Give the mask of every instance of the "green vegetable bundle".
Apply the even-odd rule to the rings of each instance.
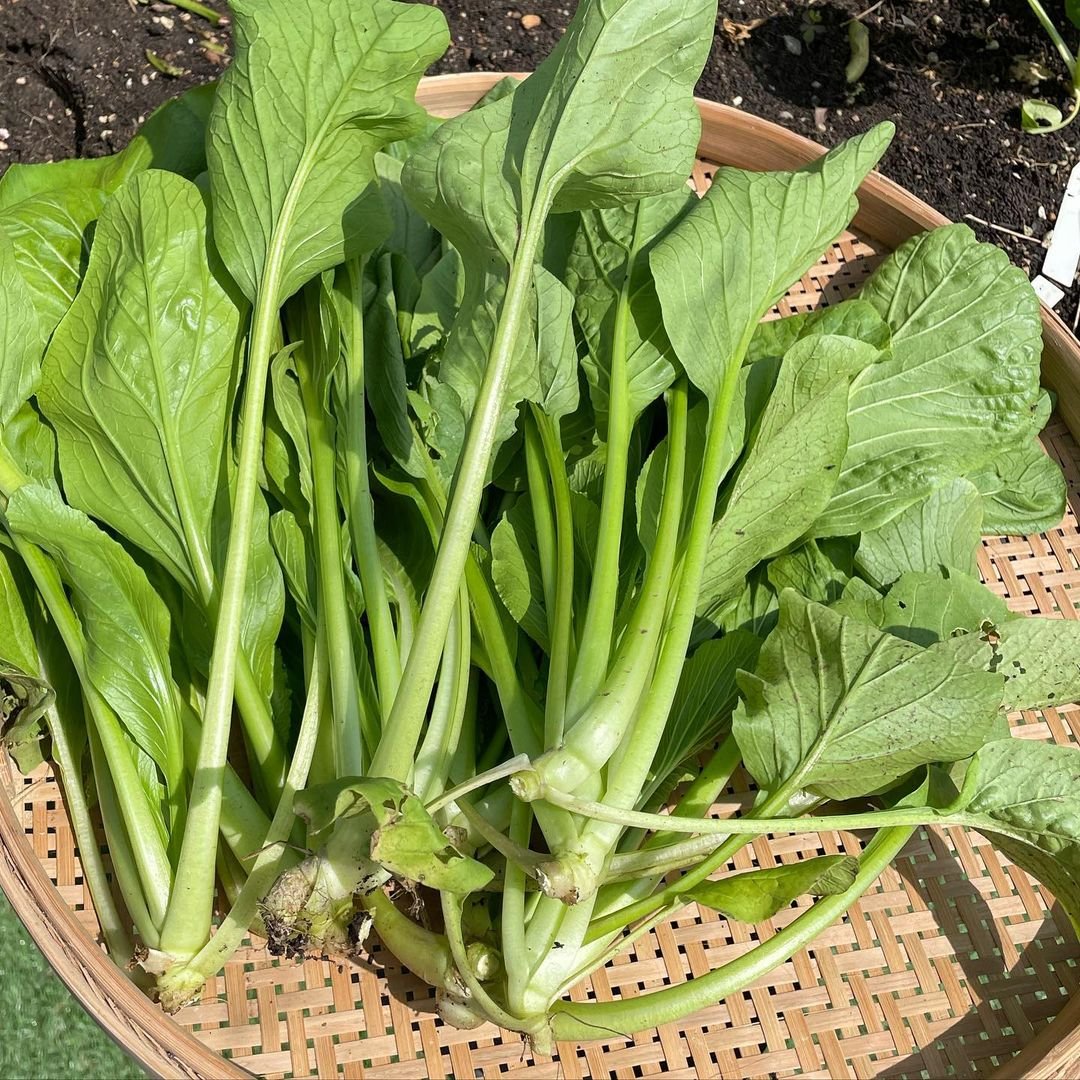
[[[417,79],[448,43],[437,9],[387,0],[242,0],[235,5],[236,59],[219,84],[172,101],[114,158],[11,167],[0,182],[0,401],[0,650],[9,746],[26,760],[43,745],[56,762],[109,952],[123,966],[135,955],[167,1008],[189,1000],[253,928],[279,953],[354,954],[370,931],[439,991],[443,1016],[461,1026],[492,1019],[542,1047],[671,1021],[737,990],[789,956],[853,904],[921,824],[954,823],[982,830],[1080,916],[1078,751],[1009,738],[1006,712],[1080,698],[1080,623],[1016,617],[976,579],[980,534],[1037,532],[1061,519],[1065,485],[1036,440],[1051,407],[1039,384],[1040,314],[1025,275],[959,225],[918,236],[887,258],[857,297],[813,314],[760,321],[853,217],[856,190],[890,142],[884,124],[795,173],[719,172],[702,200],[686,187],[700,132],[692,91],[713,37],[715,0],[584,0],[556,51],[524,84],[501,84],[466,115],[441,123],[415,105]],[[741,958],[685,984],[609,1003],[571,1003],[568,988],[689,901],[758,923],[806,893],[823,898]],[[838,827],[871,829],[860,858],[828,857],[713,879],[752,836]],[[717,821],[708,812],[741,763],[761,793],[746,815]],[[114,903],[92,831],[99,813],[123,904]]]

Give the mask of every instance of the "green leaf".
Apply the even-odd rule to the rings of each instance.
[[[727,364],[741,363],[760,318],[817,259],[855,214],[855,190],[886,150],[894,128],[887,122],[850,141],[797,172],[754,173],[728,168],[718,169],[709,192],[656,248],[650,259],[668,334],[691,381],[712,400],[717,397]]]
[[[542,267],[536,267],[536,285],[538,305],[537,336],[539,371],[539,393],[537,403],[552,420],[558,420],[577,410],[579,399],[578,375],[577,366],[578,358],[573,324],[574,298],[571,292],[556,278]]]
[[[173,174],[154,170],[139,175],[112,197],[101,216],[84,286],[48,347],[38,401],[57,434],[65,492],[71,504],[104,522],[163,564],[194,598],[202,595],[210,567],[200,566],[200,547],[206,551],[224,449],[239,318],[237,307],[215,278],[208,260],[205,205],[196,186]]]
[[[1004,707],[1009,710],[1054,707],[1080,700],[1080,620],[1047,618],[1028,616],[1015,618],[996,627],[995,657],[990,667],[1005,677]]]
[[[890,633],[921,645],[928,645],[964,634],[974,635],[992,628],[999,629],[1015,617],[1002,599],[993,594],[975,578],[949,571],[933,573],[908,572],[897,580],[882,599],[873,619],[874,624]],[[843,605],[837,605],[836,610],[844,611]]]
[[[116,713],[136,744],[152,758],[172,794],[181,793],[184,773],[183,746],[178,694],[173,682],[169,657],[170,620],[167,608],[128,553],[77,510],[65,505],[56,489],[37,484],[25,484],[10,497],[6,513],[11,531],[49,552],[72,591],[73,602],[86,639],[86,663],[90,680]]]
[[[763,790],[806,790],[830,798],[849,798],[876,792],[921,765],[964,758],[985,743],[1001,703],[1003,679],[956,658],[947,641],[923,648],[804,599],[789,589],[780,595],[780,621],[762,650],[756,674],[739,676],[744,699],[734,714],[733,730],[749,770]]]
[[[205,140],[206,125],[215,93],[214,83],[190,89],[156,109],[120,153],[98,158],[76,158],[55,162],[11,165],[0,178],[0,211],[5,211],[26,199],[42,194],[93,188],[111,195],[131,177],[150,168],[165,170],[193,179],[206,170]]]
[[[471,415],[503,315],[511,269],[526,258],[538,259],[547,213],[611,207],[685,187],[701,126],[691,90],[705,58],[715,13],[711,0],[614,0],[608,3],[583,2],[554,52],[528,80],[500,99],[448,121],[407,162],[401,179],[413,202],[463,257],[465,284],[461,310],[440,361],[439,379],[455,389],[466,416]],[[491,438],[492,446],[508,438],[514,422],[514,406],[522,399],[536,400],[542,393],[536,358],[536,295],[530,266],[518,271],[510,311],[515,333],[500,362],[506,380]],[[625,73],[628,63],[636,70],[635,93],[626,94]]]
[[[980,544],[985,503],[974,484],[963,478],[956,478],[906,509],[884,525],[862,533],[855,561],[860,572],[879,586],[887,586],[908,571],[935,573],[942,567],[950,567],[970,575],[977,574],[976,552]]]
[[[520,499],[503,517],[492,533],[491,542],[491,571],[493,582],[501,600],[515,621],[546,652],[548,648],[548,622],[543,603],[543,586],[537,540],[528,499]]]
[[[441,256],[441,244],[438,234],[408,202],[400,180],[405,157],[401,159],[381,151],[375,155],[374,162],[382,198],[388,212],[390,224],[389,234],[382,242],[381,253],[396,253],[404,256],[408,265],[421,275],[434,266]],[[420,140],[413,150],[424,143]]]
[[[35,194],[0,210],[0,231],[5,232],[12,243],[16,262],[29,290],[44,335],[47,339],[66,312],[75,296],[90,250],[90,226],[99,216],[108,196],[101,189],[72,187]]]
[[[1025,274],[996,246],[979,243],[967,226],[951,225],[923,233],[902,244],[865,285],[860,296],[879,311],[891,328],[891,357],[866,368],[852,383],[849,416],[849,445],[832,503],[815,526],[816,535],[846,535],[879,527],[938,488],[1006,451],[1027,447],[1035,433],[1040,403],[1041,328],[1038,301]]]
[[[830,604],[840,597],[853,571],[850,547],[835,541],[816,542],[811,540],[789,552],[774,559],[768,564],[767,573],[770,584],[779,592],[787,588],[792,588],[807,598],[820,603]]]
[[[1050,103],[1037,99],[1025,99],[1021,105],[1021,123],[1024,131],[1033,133],[1056,129],[1062,125],[1063,115],[1060,109]]]
[[[364,388],[383,446],[400,466],[414,476],[424,476],[424,464],[409,412],[405,362],[398,326],[391,260],[388,255],[382,255],[370,265],[368,273],[375,286],[365,307],[364,320],[364,351],[365,371]]]
[[[1066,509],[1066,485],[1060,467],[1047,455],[1038,441],[1032,439],[1026,445],[997,455],[982,468],[968,477],[982,495],[982,532],[989,534],[1013,536],[1028,535],[1049,530],[1060,524]]]
[[[35,312],[33,298],[19,269],[12,245],[0,229],[0,430],[6,426],[34,392],[40,378],[40,365],[45,339],[41,324]]]
[[[345,778],[304,791],[297,797],[296,810],[309,822],[312,844],[323,844],[342,823],[358,817],[372,818],[370,858],[400,879],[443,891],[465,894],[484,888],[495,876],[489,868],[458,851],[426,810],[419,798],[397,781],[381,778],[364,779]]]
[[[55,701],[54,690],[44,681],[4,658],[0,660],[0,740],[14,759],[22,774],[28,774],[43,761],[42,740],[46,730],[46,714]],[[33,671],[38,668],[35,649]]]
[[[409,348],[412,355],[417,355],[439,347],[445,342],[464,297],[464,275],[460,254],[450,247],[429,272],[422,278],[420,294],[413,312]]]
[[[751,924],[765,923],[801,895],[825,896],[841,894],[851,886],[858,871],[859,861],[851,856],[833,855],[812,858],[793,863],[739,873],[721,879],[702,882],[686,893],[686,897],[731,919]]]
[[[697,200],[685,187],[631,205],[583,213],[569,254],[566,282],[574,297],[574,310],[588,350],[583,363],[600,432],[605,431],[615,347],[622,349],[618,362],[625,375],[630,416],[633,420],[673,382],[676,372],[674,356],[663,325],[659,301],[649,268],[649,253]]]
[[[374,155],[382,145],[407,136],[423,124],[423,114],[412,101],[420,74],[445,49],[448,39],[443,15],[431,7],[380,0],[238,0],[232,5],[237,54],[220,83],[210,116],[207,147],[217,245],[230,272],[249,299],[265,284],[281,302],[320,272],[374,246],[387,231],[388,221],[377,191]],[[271,253],[276,272],[271,283],[262,280]],[[308,28],[301,35],[294,31],[299,23]]]
[[[40,674],[38,650],[28,613],[27,597],[32,595],[32,586],[20,561],[6,548],[0,548],[0,657],[27,674],[35,676]]]
[[[775,387],[759,423],[753,443],[735,479],[728,502],[710,536],[698,605],[698,614],[713,621],[736,593],[748,571],[761,560],[777,553],[803,536],[828,503],[845,452],[848,387],[851,375],[877,354],[873,347],[844,338],[817,336],[798,341],[786,354]]]
[[[855,299],[807,313],[801,313],[762,322],[755,328],[746,356],[746,363],[753,363],[766,358],[780,358],[799,340],[807,336],[828,335],[852,338],[872,345],[881,352],[887,352],[890,344],[890,327],[870,303],[860,299]]]
[[[288,590],[307,629],[314,635],[316,629],[316,607],[317,587],[313,572],[313,564],[309,551],[309,541],[294,515],[289,510],[280,510],[271,516],[269,525],[272,545],[281,567]]]
[[[685,662],[670,710],[664,732],[653,762],[652,775],[661,779],[695,753],[710,747],[729,730],[731,715],[738,700],[737,671],[754,668],[761,645],[760,639],[744,631],[736,630],[721,637],[704,642]]]
[[[979,750],[968,770],[959,801],[947,811],[949,817],[959,816],[963,823],[984,833],[1008,857],[1048,886],[1064,908],[1080,934],[1080,752],[1075,748],[1016,738],[993,741]]]

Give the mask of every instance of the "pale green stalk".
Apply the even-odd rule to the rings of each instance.
[[[506,295],[459,462],[434,565],[416,635],[382,739],[372,761],[371,774],[403,780],[407,778],[426,715],[461,576],[464,572],[509,380],[517,338],[522,331],[526,306],[531,296],[536,255],[542,229],[526,227],[510,273]],[[535,211],[533,221],[543,222],[547,205]]]
[[[325,635],[321,635],[313,659],[309,682],[309,690],[289,770],[276,811],[246,879],[216,933],[195,957],[186,963],[173,965],[157,980],[160,999],[167,1011],[175,1011],[199,993],[206,981],[221,969],[249,932],[261,901],[285,865],[286,843],[294,822],[293,803],[297,792],[304,787],[314,752],[329,671],[325,659]]]
[[[551,1008],[551,1033],[555,1040],[581,1041],[610,1036],[614,1032],[631,1032],[674,1022],[743,990],[810,943],[828,926],[850,908],[897,856],[912,834],[913,829],[899,827],[881,830],[862,852],[859,871],[852,886],[843,893],[821,899],[789,925],[764,942],[736,959],[694,979],[659,990],[611,1002],[597,1003],[555,1002]]]
[[[609,670],[618,596],[621,543],[624,523],[628,460],[633,421],[630,408],[627,351],[629,319],[629,295],[632,259],[627,266],[616,307],[609,376],[607,449],[600,514],[588,603],[580,635],[580,647],[569,689],[566,711],[572,725],[600,691]]]
[[[379,554],[370,486],[366,431],[363,302],[363,260],[352,260],[344,266],[347,284],[348,316],[342,321],[345,332],[344,367],[345,371],[344,421],[339,430],[345,464],[345,477],[349,508],[349,524],[355,558],[364,597],[382,720],[389,715],[401,676],[401,655],[388,600],[382,564]]]
[[[333,423],[328,417],[319,386],[322,380],[314,369],[319,342],[309,341],[297,355],[296,367],[304,406],[312,473],[314,526],[319,606],[325,623],[332,702],[332,718],[337,776],[363,776],[365,769],[361,700],[353,642],[353,623],[346,596],[344,556],[337,496],[337,469]],[[306,319],[306,333],[318,334],[317,318]]]

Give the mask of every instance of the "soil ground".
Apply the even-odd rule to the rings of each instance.
[[[1023,0],[887,0],[866,10],[872,0],[721,0],[714,45],[699,86],[701,95],[741,108],[831,144],[884,118],[895,121],[899,131],[882,171],[956,220],[970,215],[1022,235],[1017,237],[966,218],[984,238],[1001,244],[1024,269],[1037,272],[1070,167],[1080,158],[1080,122],[1059,134],[1035,137],[1022,132],[1019,121],[1021,100],[1036,94],[1060,103],[1064,101],[1063,66]],[[123,146],[141,119],[162,101],[189,85],[218,75],[228,58],[229,30],[163,3],[128,0],[0,0],[0,163],[108,153]],[[530,0],[522,6],[487,0],[435,0],[450,21],[453,43],[437,71],[532,69],[557,41],[573,12],[572,0]],[[847,22],[857,14],[869,33],[871,57],[865,73],[853,87],[844,80],[849,55]],[[1025,71],[1049,75],[1035,90],[1021,79]]]

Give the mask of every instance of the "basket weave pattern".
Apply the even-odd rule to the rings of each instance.
[[[937,1077],[986,1075],[1030,1041],[1078,989],[1077,944],[1067,918],[1048,893],[976,835],[958,830],[923,830],[846,918],[761,982],[680,1024],[580,1047],[562,1044],[555,1060],[530,1058],[518,1037],[489,1025],[471,1032],[448,1028],[435,1018],[433,993],[375,945],[370,965],[342,967],[323,961],[278,962],[255,941],[240,951],[177,1020],[209,1048],[231,1060],[218,1075],[241,1075],[236,1066],[264,1076],[425,1077],[457,1076],[632,1077],[665,1071],[673,1076]],[[729,923],[713,912],[690,906],[573,992],[578,1000],[632,996],[703,974],[769,937],[800,914],[795,906],[761,928]],[[1080,537],[1073,508],[1059,528],[1041,536],[986,539],[978,556],[983,579],[1017,611],[1076,618],[1080,571]],[[98,929],[59,789],[47,765],[23,778],[6,759],[0,762],[0,777],[42,869],[91,936]],[[847,232],[778,306],[777,315],[803,311],[852,295],[881,258],[881,247]],[[860,851],[858,838],[845,834],[806,834],[773,840],[755,839],[733,862],[740,870],[829,853]],[[1068,707],[1014,716],[1017,735],[1061,742],[1080,742],[1080,708]],[[1080,509],[1080,450],[1057,417],[1044,435],[1044,446],[1065,468],[1072,507]],[[746,777],[738,777],[718,810],[726,813],[749,802]],[[694,181],[707,185],[712,166],[699,162]],[[176,1061],[177,1075],[197,1075]]]

